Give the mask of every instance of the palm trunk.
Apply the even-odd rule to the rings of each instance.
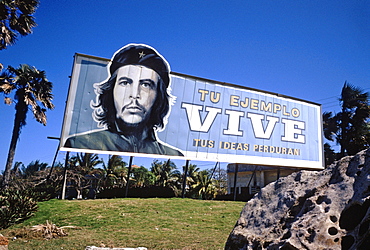
[[[21,131],[21,127],[26,124],[25,123],[26,116],[27,110],[27,106],[22,95],[17,99],[19,100],[17,104],[16,105],[16,111],[13,129],[11,141],[7,159],[2,186],[5,189],[7,189],[9,185],[10,179],[11,169],[13,164],[15,153],[16,148],[19,137]],[[21,93],[16,93],[19,94],[23,94]]]
[[[21,125],[20,127],[20,122],[17,121],[17,117],[14,122],[14,124],[11,141],[6,164],[4,175],[3,183],[2,185],[5,190],[8,186],[10,181],[10,177],[11,169],[13,164],[15,153],[17,142],[19,137],[20,131]]]

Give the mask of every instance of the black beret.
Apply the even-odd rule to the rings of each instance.
[[[169,65],[167,62],[156,50],[149,46],[142,44],[128,44],[115,53],[112,59],[110,67],[110,73],[111,75],[119,68],[126,65],[141,65],[149,68],[153,70],[160,76],[166,87],[168,87],[170,79],[169,77],[170,69]]]

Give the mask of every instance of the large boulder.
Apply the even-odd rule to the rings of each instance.
[[[238,220],[225,245],[225,249],[235,250],[240,249],[316,249],[370,249],[370,149],[358,153],[356,156],[346,156],[323,171],[299,171],[266,186],[245,205]]]

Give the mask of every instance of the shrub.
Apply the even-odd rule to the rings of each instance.
[[[0,229],[4,229],[10,226],[21,222],[33,216],[36,211],[38,207],[36,201],[31,197],[33,197],[32,193],[26,190],[7,189],[0,191]]]
[[[59,187],[51,184],[43,183],[43,184],[33,187],[29,188],[30,192],[30,197],[31,197],[36,201],[38,202],[45,201],[58,197]]]

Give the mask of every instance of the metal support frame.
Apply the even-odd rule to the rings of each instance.
[[[235,166],[234,182],[234,195],[233,200],[236,201],[237,191],[237,187],[236,189],[237,180],[238,168],[238,166],[239,168],[238,163],[236,163]]]
[[[65,165],[63,177],[63,182],[61,198],[63,201],[65,198],[66,189],[67,175],[67,170],[69,162],[69,153],[71,152],[67,151],[65,161]]]
[[[251,182],[255,175],[256,174],[257,166],[255,166],[255,168],[248,183],[247,188],[247,189],[249,193],[249,189]]]
[[[133,156],[130,156],[129,165],[128,171],[126,184],[125,197],[126,198],[128,197],[129,185],[130,177],[132,166]]]
[[[188,169],[189,167],[190,160],[186,160],[186,162],[184,174],[183,178],[182,191],[182,196],[180,197],[184,198],[185,198],[185,197],[186,181]]]

